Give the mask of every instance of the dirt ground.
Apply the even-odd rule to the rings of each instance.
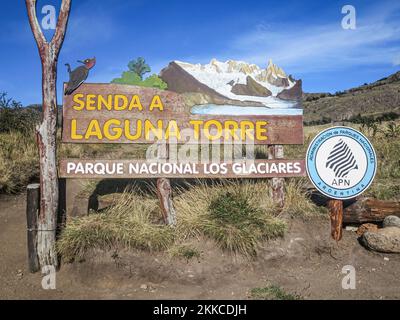
[[[0,196],[0,299],[248,299],[250,289],[270,285],[278,285],[287,292],[301,295],[305,299],[400,299],[400,255],[381,254],[368,251],[358,244],[356,233],[345,230],[343,241],[337,244],[329,239],[329,222],[326,218],[309,221],[290,220],[288,232],[284,239],[270,241],[265,244],[256,260],[250,261],[223,253],[208,241],[199,241],[195,243],[202,252],[201,259],[188,262],[171,258],[163,254],[152,254],[137,252],[93,252],[85,261],[67,265],[63,264],[56,278],[56,290],[43,290],[41,286],[42,274],[29,274],[27,266],[25,202],[25,196]],[[344,275],[341,271],[346,264],[356,267],[356,290],[343,290],[341,285]]]

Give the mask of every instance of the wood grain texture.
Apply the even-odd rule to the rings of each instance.
[[[38,258],[37,245],[37,239],[38,219],[40,204],[40,184],[32,184],[27,186],[27,206],[26,210],[27,222],[27,237],[28,259],[28,264],[30,273],[35,273],[39,271],[40,267]]]
[[[338,242],[342,239],[343,231],[343,201],[339,200],[333,200],[333,199],[328,201],[328,208],[330,213],[331,225],[331,235],[334,240]]]
[[[176,219],[176,212],[173,204],[172,195],[172,190],[170,180],[166,178],[159,178],[157,181],[157,194],[160,201],[161,210],[165,224],[171,226],[175,226],[177,222]]]
[[[378,223],[382,222],[387,216],[394,215],[400,217],[400,201],[388,201],[378,200],[374,198],[364,197],[358,199],[355,203],[351,205],[344,210],[344,223],[349,224]]]

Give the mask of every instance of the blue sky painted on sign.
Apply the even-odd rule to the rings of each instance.
[[[236,59],[255,63],[265,67],[270,57],[290,74],[303,79],[305,92],[334,92],[376,80],[400,70],[400,1],[352,1],[298,1],[294,0],[278,1],[211,1],[111,0],[74,0],[67,36],[59,59],[58,88],[68,77],[64,65],[67,61],[76,67],[76,60],[96,56],[98,63],[87,81],[94,82],[109,82],[124,71],[129,60],[140,56],[144,56],[156,74],[172,60],[206,63],[214,57],[221,60]],[[6,91],[11,96],[25,104],[38,103],[41,99],[41,72],[38,54],[28,23],[24,1],[7,0],[1,2],[0,21],[0,38],[2,46],[0,53],[0,91]],[[352,4],[357,9],[357,30],[344,30],[341,26],[342,15],[341,10],[345,4]],[[59,0],[38,0],[38,17],[42,19],[41,8],[47,4],[54,4],[59,9]]]

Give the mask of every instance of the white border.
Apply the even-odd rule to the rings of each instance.
[[[365,192],[367,191],[374,181],[377,173],[378,167],[378,161],[374,146],[373,145],[369,139],[363,134],[359,131],[355,129],[350,127],[340,126],[335,126],[326,129],[318,133],[314,139],[313,139],[308,147],[305,160],[307,176],[316,189],[324,195],[331,199],[340,200],[348,200],[356,198],[361,195]],[[350,197],[344,197],[338,198],[332,197],[332,195],[326,193],[319,188],[310,177],[308,166],[308,157],[311,147],[320,135],[335,128],[346,129],[350,129],[357,132],[359,134],[365,139],[368,141],[372,148],[373,154],[374,152],[375,162],[375,166],[374,175],[371,180],[369,184],[366,186],[362,192],[356,195],[354,195]],[[364,146],[363,149],[364,151]]]

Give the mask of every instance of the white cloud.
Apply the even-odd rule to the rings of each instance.
[[[353,66],[378,65],[395,63],[400,65],[400,25],[397,19],[389,19],[399,8],[398,4],[390,9],[372,11],[369,16],[362,17],[358,16],[357,30],[342,30],[339,17],[337,24],[315,25],[277,25],[260,28],[237,37],[229,49],[230,54],[234,54],[235,58],[259,64],[265,66],[269,57],[293,73],[303,72],[302,73],[342,69]]]

